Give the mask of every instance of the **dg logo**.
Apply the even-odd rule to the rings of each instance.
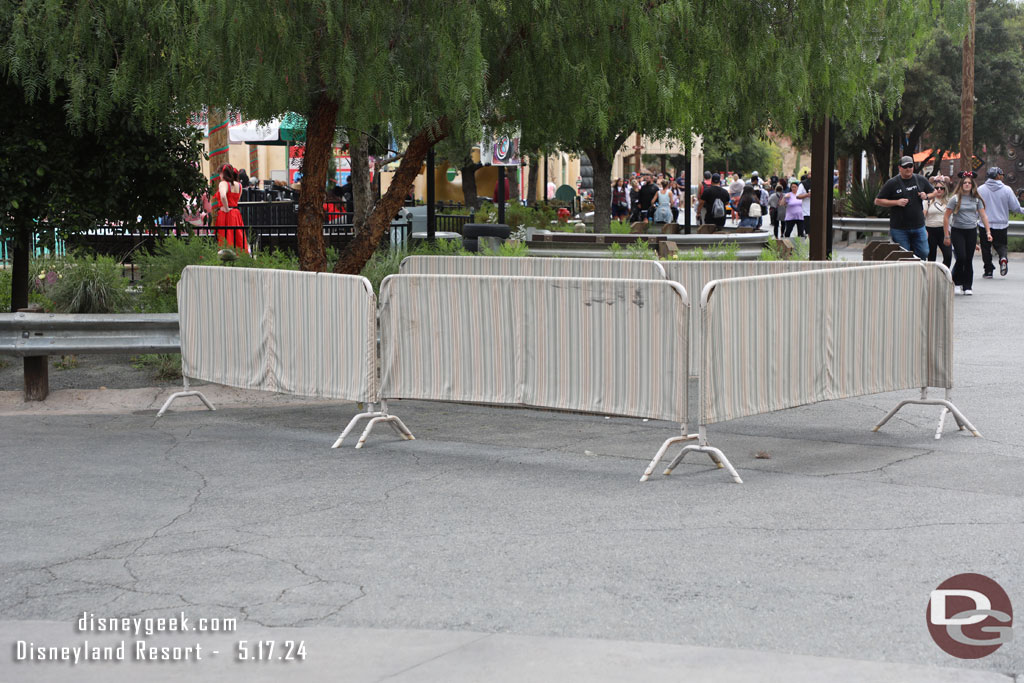
[[[964,659],[978,659],[992,654],[1003,644],[1012,641],[1012,606],[1008,595],[998,583],[985,575],[966,573],[953,576],[931,592],[926,617],[930,634],[938,646],[950,655]]]

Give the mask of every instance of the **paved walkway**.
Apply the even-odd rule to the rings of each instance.
[[[977,281],[974,298],[956,298],[956,403],[985,435],[980,440],[952,430],[934,441],[935,409],[912,407],[878,434],[869,429],[905,392],[837,401],[714,425],[709,436],[729,455],[747,483],[740,486],[696,456],[667,477],[640,484],[637,478],[661,441],[677,429],[668,423],[409,401],[392,405],[418,437],[406,443],[381,429],[362,450],[328,448],[356,407],[352,404],[306,402],[216,389],[219,411],[210,414],[185,401],[157,421],[158,390],[57,393],[43,406],[23,406],[14,391],[0,392],[0,630],[1,681],[176,680],[546,680],[1011,681],[1024,671],[1024,636],[981,660],[953,660],[931,642],[924,619],[929,592],[955,573],[980,572],[1000,581],[1019,610],[1024,606],[1024,404],[1023,400],[1024,260],[1014,259],[1009,278]],[[15,662],[17,639],[45,647],[107,642],[111,634],[74,631],[82,612],[108,617],[236,618],[236,632],[141,636],[157,646],[191,643],[222,653],[199,662],[98,664]],[[236,663],[230,653],[261,640],[275,639],[277,657],[285,640],[305,640],[305,662]]]

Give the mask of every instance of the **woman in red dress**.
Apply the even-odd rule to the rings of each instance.
[[[218,189],[219,208],[215,222],[216,232],[219,244],[224,245],[248,252],[248,244],[241,214],[237,207],[242,189],[238,179],[237,171],[230,164],[224,164],[221,168],[221,178]]]

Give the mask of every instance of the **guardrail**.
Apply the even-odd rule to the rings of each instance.
[[[79,354],[154,353],[177,353],[180,349],[178,314],[103,314],[0,313],[0,354],[22,357]]]
[[[889,234],[889,218],[838,217],[833,217],[833,231],[860,232],[874,234]],[[1024,221],[1009,221],[1008,235],[1017,237],[1024,236]]]

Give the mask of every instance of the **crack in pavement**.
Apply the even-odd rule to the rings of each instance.
[[[486,634],[479,637],[440,653],[427,659],[407,667],[403,669],[383,677],[377,680],[383,681],[397,677],[458,651],[469,646],[473,645],[486,639],[492,637],[493,634]]]

